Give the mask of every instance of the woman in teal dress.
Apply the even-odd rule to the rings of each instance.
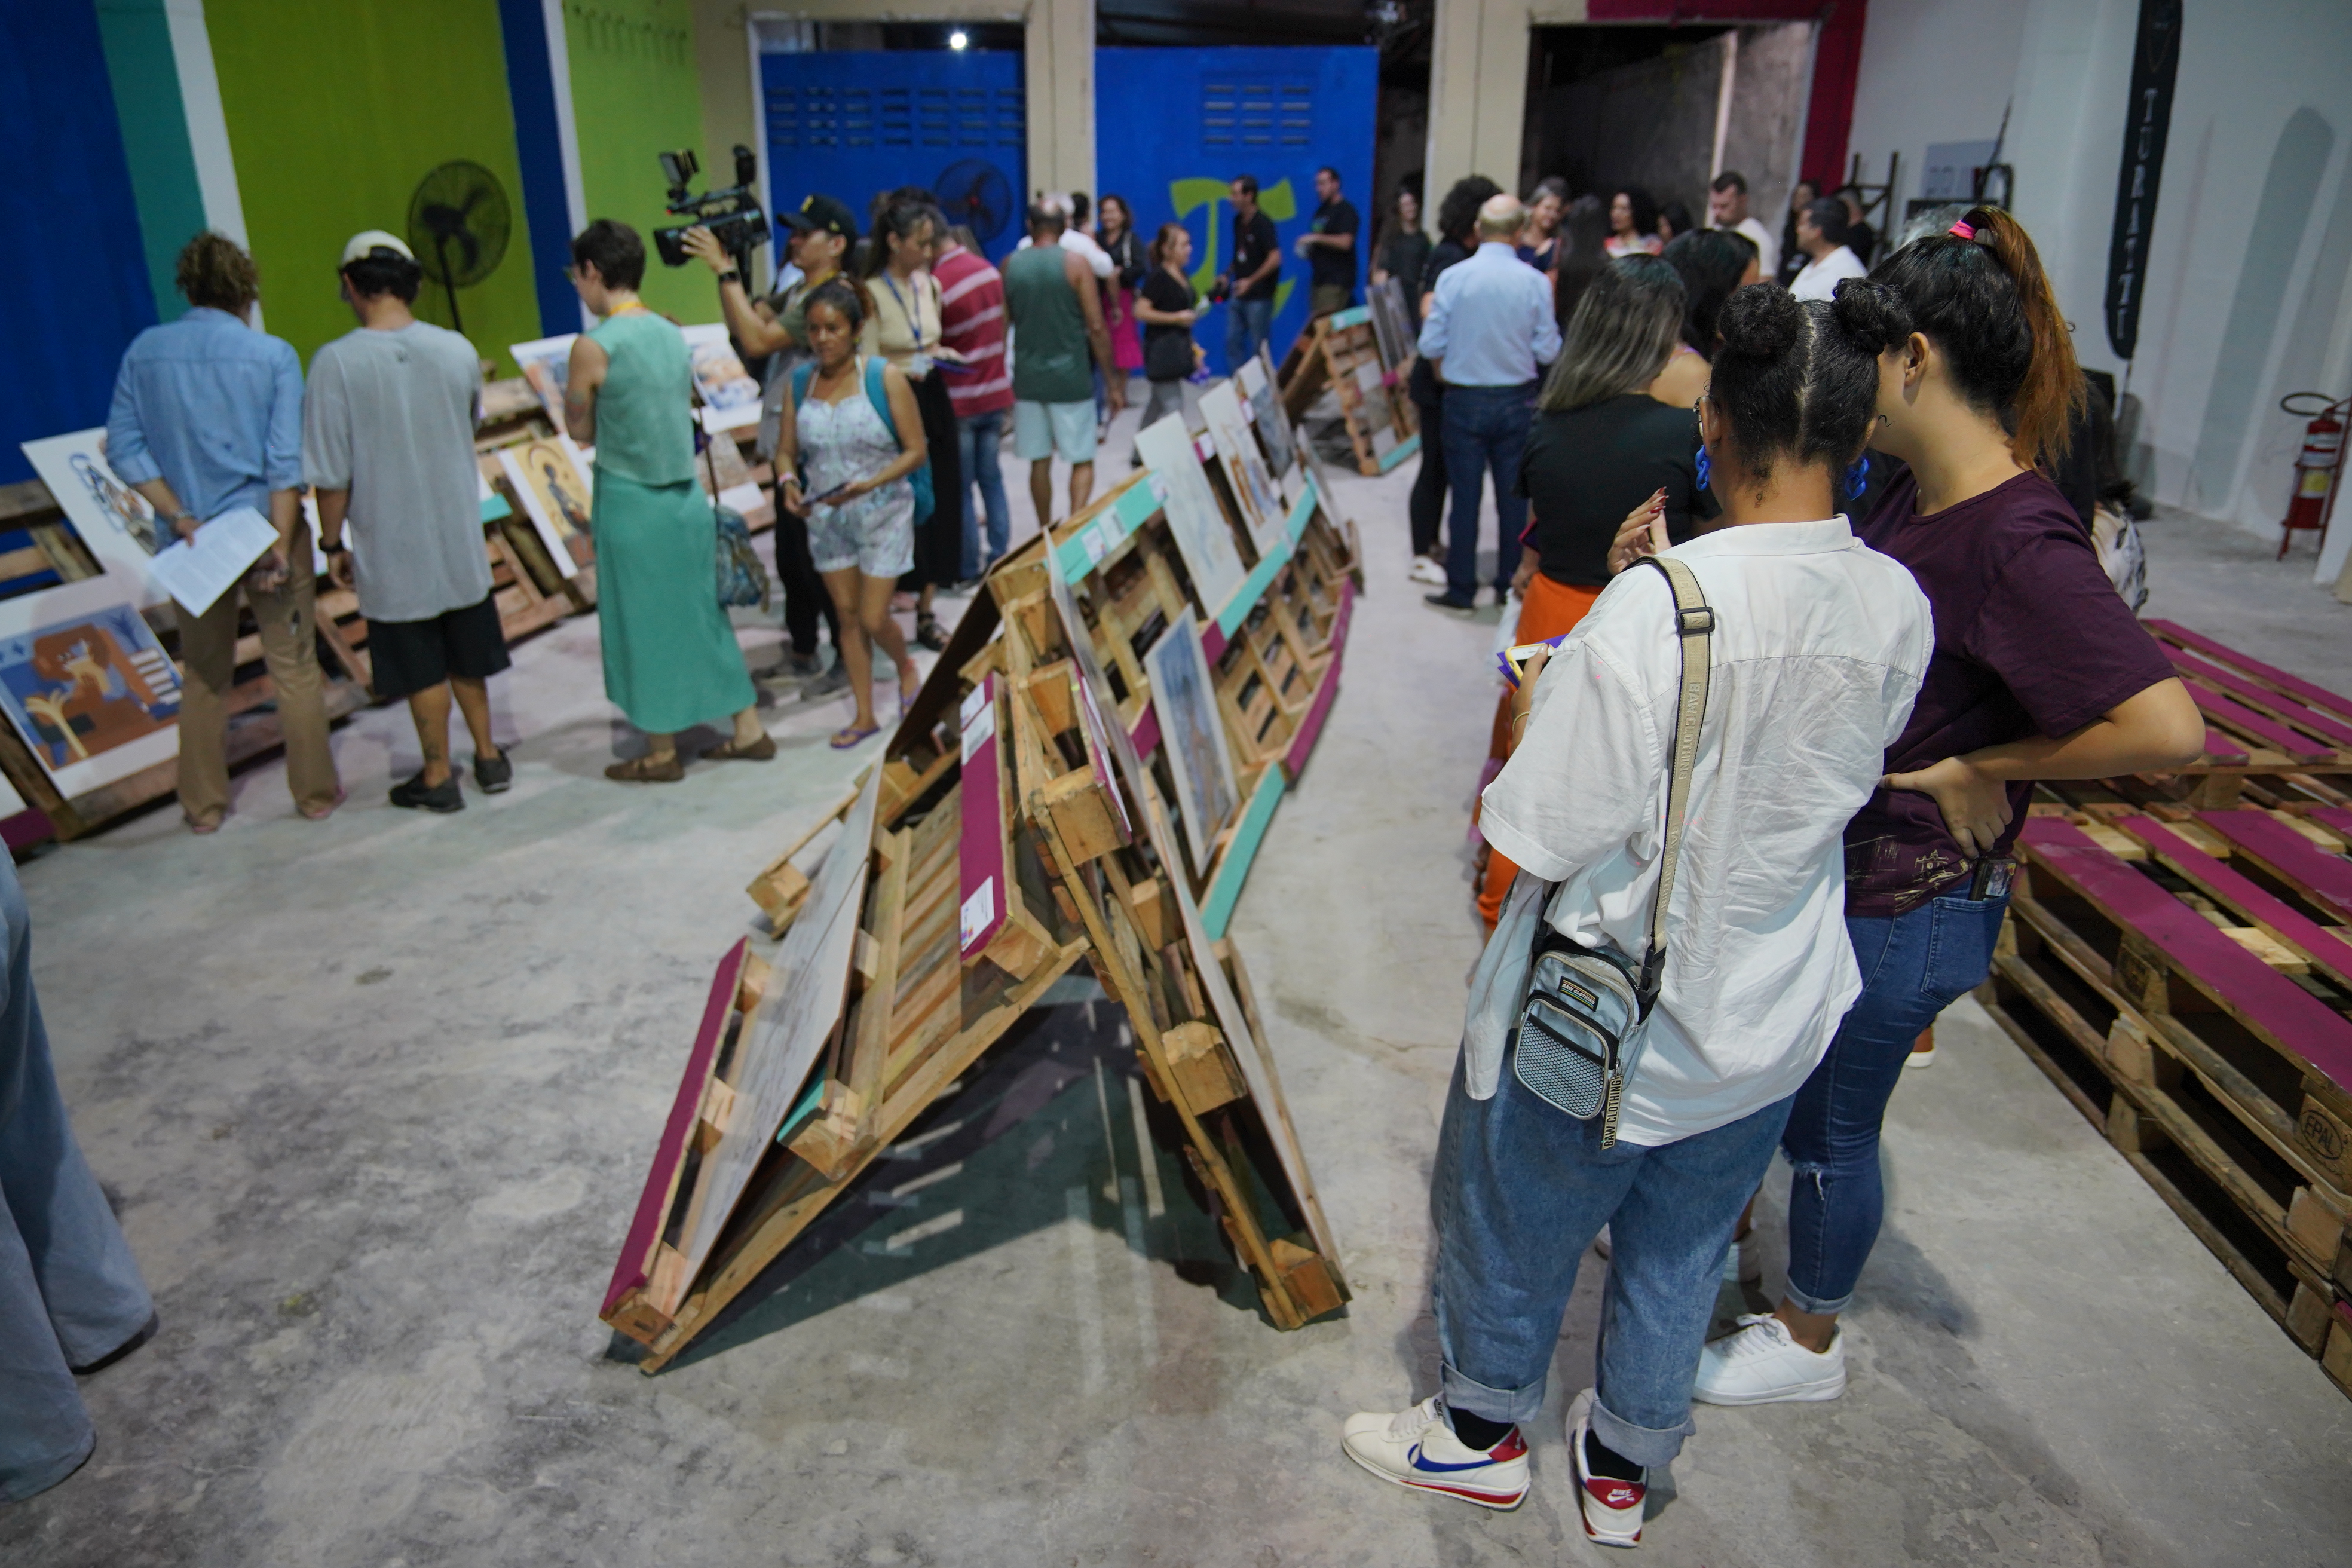
[[[703,754],[709,759],[766,761],[777,752],[758,718],[754,689],[716,591],[716,513],[695,477],[690,358],[680,331],[636,297],[646,262],[644,245],[634,228],[599,218],[573,239],[572,278],[583,302],[602,322],[573,345],[565,395],[565,423],[574,440],[595,447],[593,521],[597,558],[601,637],[606,694],[648,738],[647,755],[607,767],[606,777],[624,782],[675,782],[685,776],[675,733],[731,713],[733,738]]]

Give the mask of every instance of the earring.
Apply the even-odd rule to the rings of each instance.
[[[1856,459],[1847,471],[1844,482],[1844,493],[1847,500],[1852,500],[1860,497],[1865,487],[1869,470],[1869,458],[1866,452]]]
[[[1708,451],[1702,443],[1697,451],[1696,461],[1696,477],[1697,488],[1703,491],[1710,488],[1711,462]]]

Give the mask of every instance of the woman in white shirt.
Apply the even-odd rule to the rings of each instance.
[[[1514,721],[1523,738],[1482,802],[1481,830],[1524,869],[1480,966],[1438,1146],[1433,1198],[1440,1247],[1433,1291],[1444,1365],[1439,1393],[1401,1414],[1352,1416],[1342,1437],[1349,1456],[1382,1479],[1496,1508],[1516,1507],[1528,1488],[1528,1446],[1517,1426],[1537,1414],[1580,1258],[1605,1223],[1613,1236],[1597,1381],[1569,1410],[1570,1460],[1586,1534],[1612,1545],[1638,1543],[1650,1471],[1672,1461],[1688,1434],[1691,1387],[1734,1224],[1772,1155],[1790,1105],[1861,985],[1843,919],[1843,829],[1879,781],[1884,751],[1907,718],[1931,649],[1930,608],[1906,570],[1860,545],[1839,511],[1874,418],[1880,353],[1893,320],[1866,282],[1832,304],[1801,304],[1771,284],[1740,289],[1722,307],[1711,389],[1699,402],[1703,474],[1724,509],[1719,528],[1668,552],[1689,569],[1712,613],[1708,688],[1668,917],[1661,984],[1609,1142],[1601,1118],[1576,1121],[1523,1080],[1517,1029],[1530,942],[1542,931],[1631,956],[1644,953],[1680,694],[1678,612],[1661,572],[1630,571],[1612,584],[1554,658],[1531,662]]]

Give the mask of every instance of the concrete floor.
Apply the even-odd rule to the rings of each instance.
[[[337,736],[354,803],[322,826],[295,817],[276,766],[244,774],[228,828],[199,841],[161,812],[26,865],[39,980],[76,1124],[161,1300],[163,1335],[85,1386],[102,1436],[80,1476],[0,1518],[0,1561],[49,1565],[817,1564],[1456,1565],[1593,1559],[1577,1531],[1555,1417],[1538,1426],[1536,1492],[1509,1516],[1381,1488],[1340,1457],[1339,1421],[1433,1386],[1426,1178],[1475,941],[1464,824],[1492,706],[1491,627],[1428,612],[1403,576],[1407,466],[1385,479],[1341,481],[1370,557],[1340,698],[1312,767],[1270,832],[1235,922],[1357,1299],[1347,1317],[1286,1335],[1264,1326],[1166,1157],[1138,1152],[1117,1012],[1072,982],[694,1353],[657,1380],[629,1366],[594,1314],[719,954],[755,921],[740,884],[858,765],[824,748],[838,706],[771,712],[784,755],[768,767],[704,766],[677,788],[625,790],[596,776],[626,737],[602,700],[593,622],[572,622],[524,646],[495,691],[520,763],[515,792],[444,820],[384,808],[381,790],[415,764],[402,716],[365,712]],[[1701,1412],[1647,1554],[1664,1565],[2344,1563],[2352,1551],[2352,1407],[1974,1005],[1947,1015],[1938,1066],[1906,1080],[1889,1118],[1889,1220],[1851,1319],[1852,1390],[1835,1405]],[[2351,615],[2253,541],[2176,515],[2150,528],[2154,606],[2348,690]],[[1597,1264],[1568,1316],[1553,1405],[1588,1380]],[[1785,1169],[1766,1190],[1767,1235],[1777,1235]]]

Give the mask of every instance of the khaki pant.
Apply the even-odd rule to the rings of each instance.
[[[179,727],[178,792],[184,816],[193,823],[216,822],[227,811],[230,797],[226,755],[227,699],[234,684],[239,600],[245,598],[254,610],[268,672],[273,683],[287,758],[289,790],[298,806],[315,812],[332,806],[340,787],[330,747],[314,625],[315,582],[308,572],[298,570],[287,585],[273,593],[255,593],[242,584],[226,593],[201,617],[178,609],[184,679]]]
[[[1331,314],[1349,308],[1353,294],[1353,287],[1345,285],[1313,285],[1310,290],[1310,316],[1317,317]]]

